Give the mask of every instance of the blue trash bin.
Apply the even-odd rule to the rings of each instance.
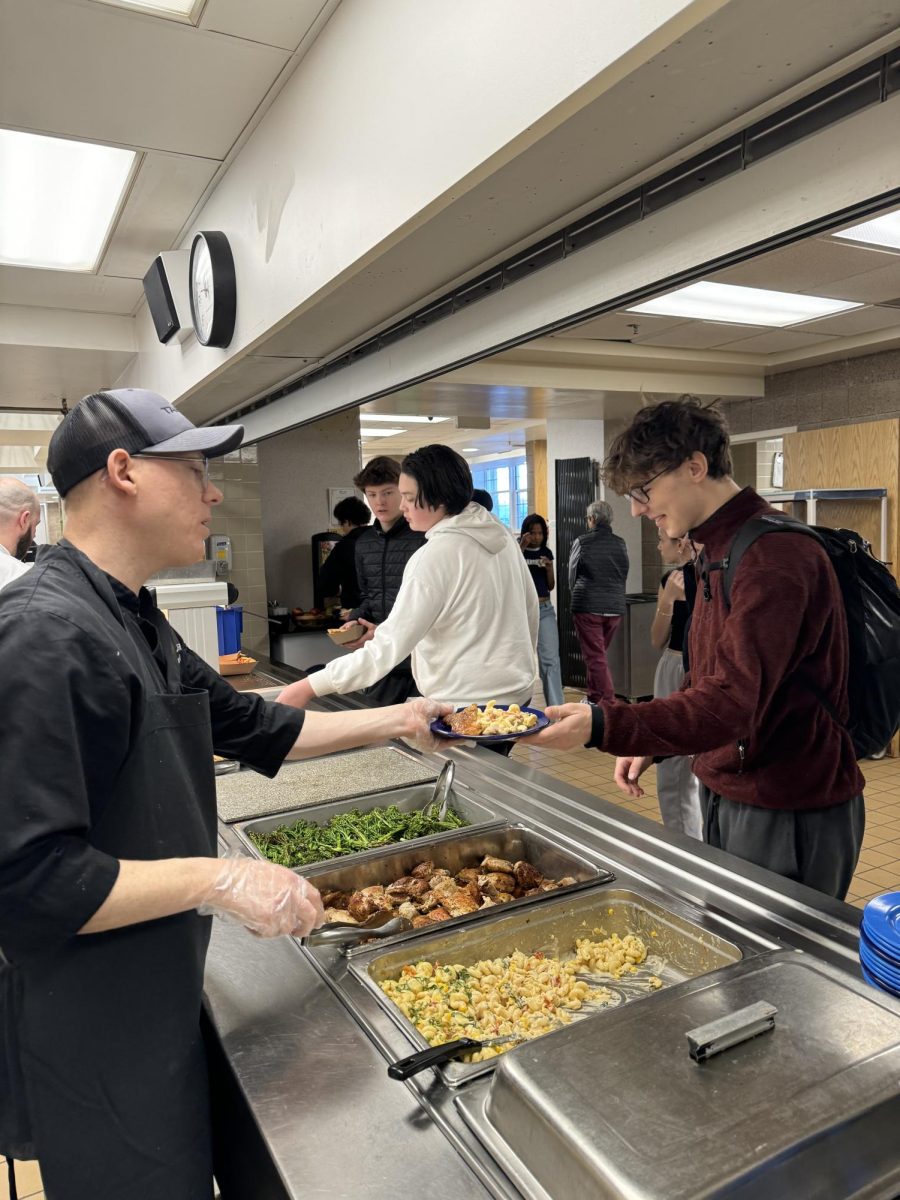
[[[219,656],[239,653],[241,646],[242,622],[242,606],[233,606],[229,607],[217,606],[217,627]]]

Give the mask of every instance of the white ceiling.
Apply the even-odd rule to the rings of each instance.
[[[132,314],[142,297],[141,279],[157,253],[177,245],[196,211],[260,119],[336,7],[339,0],[206,0],[196,26],[90,0],[2,0],[3,41],[16,52],[5,56],[0,91],[0,125],[31,132],[123,146],[140,152],[142,161],[98,272],[86,275],[0,266],[0,298],[3,302],[115,314]]]
[[[92,0],[0,0],[4,43],[13,46],[0,81],[0,126],[122,145],[141,153],[140,167],[98,272],[92,275],[0,267],[0,303],[129,317],[142,299],[141,277],[158,251],[178,245],[198,210],[326,22],[340,0],[205,0],[196,27]],[[510,245],[580,204],[585,212],[603,191],[658,171],[662,156],[687,149],[807,80],[846,53],[885,34],[888,8],[825,6],[817,38],[808,35],[817,2],[797,0],[797,20],[782,30],[778,55],[771,54],[772,21],[759,19],[751,29],[738,3],[720,14],[719,40],[745,38],[741,71],[733,73],[727,56],[710,64],[701,31],[605,97],[623,119],[610,124],[599,101],[574,117],[563,144],[548,141],[513,162],[503,178],[491,178],[447,210],[441,237],[432,225],[397,246],[391,271],[383,261],[354,283],[357,308],[340,289],[210,383],[217,414],[279,384],[305,365],[295,354],[332,352],[335,337],[355,338],[372,328],[375,295],[384,322],[423,297],[415,264],[424,263],[443,282],[510,252]],[[761,375],[798,363],[899,344],[900,311],[883,303],[900,296],[900,257],[819,237],[709,277],[718,280],[860,300],[866,308],[782,331],[616,312],[582,324],[552,341],[593,342],[592,368],[602,370],[612,341],[683,352],[678,370],[709,372],[741,356]],[[495,427],[489,433],[455,430],[451,445],[479,445],[496,454],[550,416],[624,416],[640,402],[638,373],[593,390],[567,385],[506,387],[471,381],[461,373],[367,406],[376,410],[491,414]],[[0,403],[56,408],[61,395],[78,396],[122,371],[128,352],[4,345],[0,361]],[[422,443],[422,425],[400,439],[378,439],[367,452],[401,453]],[[704,128],[696,126],[695,70],[706,70]],[[605,153],[594,154],[601,128]],[[654,98],[665,89],[666,109]],[[434,427],[448,437],[449,422]]]
[[[546,418],[618,419],[634,413],[650,392],[656,400],[688,391],[711,396],[722,394],[720,374],[711,389],[704,386],[703,375],[713,371],[757,371],[758,387],[746,395],[764,395],[765,376],[808,362],[871,352],[900,345],[900,308],[877,302],[900,297],[900,253],[843,244],[827,234],[756,257],[749,262],[707,275],[711,281],[855,300],[866,307],[783,329],[656,316],[620,310],[589,320],[550,337],[495,357],[493,365],[521,378],[521,363],[550,372],[577,365],[592,370],[600,381],[606,372],[629,370],[634,381],[617,389],[581,390],[563,386],[493,386],[471,382],[472,373],[490,368],[491,360],[365,406],[360,413],[491,413],[490,432],[461,431],[446,423],[434,427],[434,438],[458,448],[476,446],[480,456],[520,452],[527,438],[541,429]],[[427,426],[417,425],[400,435],[364,443],[364,456],[382,453],[399,456],[425,443]],[[656,369],[656,387],[645,387],[649,372]],[[679,354],[660,359],[649,356],[669,349]]]

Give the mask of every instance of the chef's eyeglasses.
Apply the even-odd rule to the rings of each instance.
[[[131,456],[135,458],[145,458],[150,460],[175,462],[189,465],[201,484],[201,491],[204,492],[208,489],[210,480],[210,460],[207,456],[182,458],[182,457],[138,453]]]
[[[648,486],[663,475],[677,469],[676,467],[669,467],[662,470],[639,485],[637,485],[625,493],[626,497],[639,504],[646,504],[650,502],[648,490]]]

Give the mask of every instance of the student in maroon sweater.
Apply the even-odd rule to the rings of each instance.
[[[816,695],[817,689],[842,719],[847,717],[847,632],[839,586],[824,549],[805,534],[760,537],[744,555],[732,582],[730,609],[724,601],[721,568],[699,580],[689,640],[690,670],[682,690],[666,698],[637,704],[565,705],[547,710],[556,723],[531,740],[559,750],[586,744],[617,755],[615,782],[627,794],[640,797],[639,777],[656,756],[693,754],[704,813],[704,839],[710,844],[837,897],[844,897],[856,866],[864,830],[863,781],[848,732],[830,716]],[[615,442],[604,465],[604,479],[617,493],[630,496],[633,515],[646,517],[672,538],[688,534],[703,546],[708,564],[720,564],[739,528],[751,517],[774,511],[751,487],[742,489],[734,482],[725,418],[690,396],[643,409]]]

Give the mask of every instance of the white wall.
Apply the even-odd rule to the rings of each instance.
[[[360,471],[359,422],[357,412],[353,411],[336,415],[268,440],[258,447],[265,580],[269,598],[292,607],[310,608],[313,603],[311,560],[311,535],[330,528],[326,494],[329,487],[352,487],[352,477]]]
[[[626,57],[682,11],[691,11],[691,24],[723,5],[715,0],[650,0],[624,7],[611,0],[422,0],[344,0],[197,218],[194,229],[226,229],[234,252],[239,286],[237,328],[228,350],[204,349],[192,337],[182,346],[160,347],[145,307],[138,313],[139,356],[120,382],[138,383],[177,400],[307,303],[452,200],[583,105],[605,69]],[[677,28],[637,51],[644,56],[663,48],[678,32]],[[295,351],[316,358],[324,349],[314,344]]]

